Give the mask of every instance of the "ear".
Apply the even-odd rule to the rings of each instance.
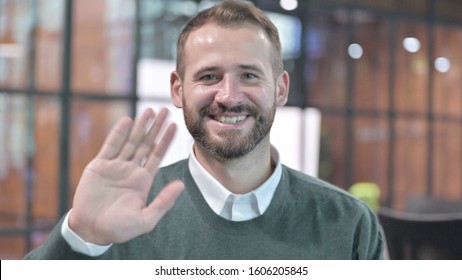
[[[278,106],[282,106],[286,104],[287,103],[289,91],[290,81],[289,75],[287,71],[283,71],[280,75],[277,80],[276,87],[276,95],[277,93],[276,99],[276,103]]]
[[[182,83],[181,79],[176,71],[173,71],[170,76],[170,82],[171,96],[172,102],[177,108],[181,108],[183,107],[182,103],[183,97],[183,92]]]

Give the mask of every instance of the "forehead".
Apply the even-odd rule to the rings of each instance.
[[[238,38],[234,37],[236,39],[241,39],[247,41],[257,43],[265,44],[269,44],[269,40],[265,32],[258,26],[250,23],[234,24],[227,26],[223,26],[212,22],[204,25],[192,31],[188,37],[186,45],[190,44],[194,44],[208,42],[211,40],[230,39],[223,35],[231,35],[238,36]],[[206,39],[206,41],[202,40]]]
[[[186,68],[193,67],[193,63],[202,63],[209,60],[216,62],[214,63],[230,61],[245,60],[263,63],[263,61],[270,64],[269,60],[272,53],[272,46],[265,32],[260,28],[255,25],[247,23],[243,24],[223,27],[213,23],[209,23],[191,32],[187,39],[184,49]]]

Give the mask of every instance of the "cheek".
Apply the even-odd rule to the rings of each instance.
[[[185,103],[186,101],[189,106],[200,106],[200,107],[208,104],[212,102],[213,100],[213,89],[212,91],[209,87],[201,86],[191,86],[193,87],[188,87],[184,88],[183,96],[183,100]]]
[[[191,88],[191,92],[196,96],[203,98],[209,96],[211,96],[215,91],[213,87],[211,86],[200,85],[196,85],[192,87]]]
[[[273,105],[275,101],[275,92],[274,88],[265,88],[251,92],[249,96],[250,101],[260,107],[268,107],[273,106]]]

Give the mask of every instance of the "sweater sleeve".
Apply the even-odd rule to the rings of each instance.
[[[369,208],[363,214],[360,219],[357,225],[355,232],[355,243],[353,247],[355,251],[353,252],[352,259],[360,259],[371,260],[384,259],[384,248],[385,244],[384,239],[380,225],[376,216]]]
[[[69,245],[62,236],[61,231],[62,224],[64,220],[64,216],[58,224],[54,227],[47,240],[42,245],[28,253],[25,257],[25,259],[32,260],[46,259],[51,260],[66,259],[70,260],[85,259],[95,259],[88,256],[75,252]]]

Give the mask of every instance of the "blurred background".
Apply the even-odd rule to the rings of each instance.
[[[421,197],[457,202],[462,200],[462,1],[458,0],[286,0],[256,0],[252,2],[266,12],[278,27],[283,45],[284,64],[291,76],[291,89],[289,103],[278,115],[278,125],[272,136],[281,154],[283,163],[328,181],[345,190],[360,182],[372,183],[380,189],[379,205],[396,210],[404,210],[411,199]],[[84,167],[96,154],[105,136],[116,120],[125,115],[134,116],[145,107],[170,106],[169,87],[169,73],[174,69],[177,36],[188,19],[200,10],[212,5],[216,1],[156,0],[0,0],[0,259],[17,259],[44,241],[54,224],[70,208],[74,191]],[[191,141],[186,131],[181,130],[166,162],[187,156]],[[182,112],[172,107],[172,119],[182,122]]]

